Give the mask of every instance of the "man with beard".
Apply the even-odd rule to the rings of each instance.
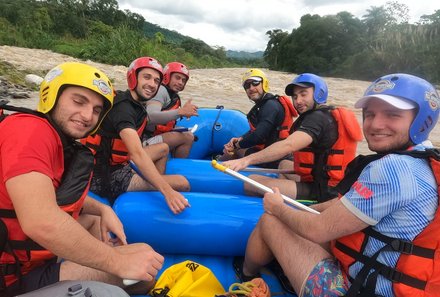
[[[178,191],[189,191],[189,182],[182,175],[164,175],[169,148],[165,143],[142,147],[141,137],[147,122],[147,116],[145,108],[145,102],[155,96],[163,78],[162,67],[156,59],[149,57],[142,57],[133,61],[128,68],[127,75],[128,90],[116,92],[114,107],[105,119],[96,134],[88,137],[84,142],[95,152],[96,161],[95,172],[92,180],[91,191],[113,200],[126,191],[142,191],[159,190],[164,196],[171,211],[176,214],[182,212],[190,204]],[[134,172],[128,161],[134,162],[142,176]]]
[[[343,178],[346,166],[355,156],[357,144],[362,138],[360,127],[353,113],[347,109],[327,105],[328,91],[327,85],[321,77],[310,73],[303,73],[293,79],[291,83],[286,86],[285,93],[290,96],[299,115],[292,128],[293,132],[286,139],[276,142],[265,149],[237,160],[228,161],[223,164],[234,170],[240,170],[250,165],[265,163],[281,159],[289,154],[293,154],[293,164],[290,162],[295,175],[290,178],[273,178],[260,175],[250,175],[251,178],[269,187],[277,186],[283,194],[293,198],[317,200],[322,202],[338,196],[333,187]],[[262,192],[245,183],[245,192],[251,195],[262,196]]]
[[[258,152],[276,142],[287,137],[293,122],[293,117],[297,115],[291,101],[288,97],[275,95],[269,92],[269,81],[265,73],[258,69],[250,69],[242,76],[242,85],[248,98],[255,104],[247,114],[250,130],[242,136],[231,138],[229,142],[224,145],[223,155],[217,157],[218,161],[223,161],[240,158]],[[265,167],[278,167],[278,160],[270,160],[276,162],[270,162],[259,165]]]

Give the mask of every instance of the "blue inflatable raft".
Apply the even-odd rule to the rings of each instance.
[[[224,109],[221,105],[217,108],[199,108],[198,111],[199,116],[188,119],[183,118],[177,122],[176,126],[181,127],[190,128],[197,124],[198,126],[197,131],[194,133],[198,139],[193,145],[188,159],[209,159],[213,156],[221,153],[224,145],[233,137],[237,137],[246,133],[250,128],[246,115],[240,111],[236,110]]]
[[[244,256],[248,238],[263,211],[262,198],[244,196],[242,181],[214,169],[209,162],[212,156],[222,153],[223,146],[230,138],[242,135],[250,129],[245,115],[239,111],[220,108],[214,109],[199,109],[199,116],[178,121],[177,126],[190,128],[197,124],[198,128],[195,134],[198,139],[193,145],[188,159],[169,159],[166,174],[182,174],[190,181],[191,192],[183,194],[192,206],[179,215],[174,215],[169,209],[162,195],[158,192],[127,192],[118,197],[112,207],[122,222],[129,242],[146,242],[165,257],[165,263],[159,274],[171,265],[187,260],[195,261],[211,269],[226,290],[231,284],[239,281],[235,274],[232,264],[234,256]],[[297,296],[285,292],[275,276],[268,270],[264,269],[261,274],[270,287],[272,296]],[[92,193],[93,197],[108,204],[105,198],[98,197]]]
[[[146,242],[165,257],[164,267],[160,272],[172,265],[187,260],[195,261],[211,269],[226,290],[232,283],[239,282],[232,265],[234,256],[244,256],[247,240],[263,211],[262,198],[239,195],[206,193],[182,193],[192,206],[179,215],[174,215],[169,209],[162,195],[158,192],[129,192],[121,195],[114,203],[113,208],[123,224],[127,237],[128,242]],[[263,269],[262,276],[268,284],[273,296],[296,296],[285,292],[277,279],[270,270]]]

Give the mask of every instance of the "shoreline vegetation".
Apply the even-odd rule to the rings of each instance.
[[[222,105],[226,108],[239,110],[247,114],[252,106],[241,86],[241,76],[248,68],[214,68],[210,69],[190,69],[190,77],[187,86],[181,95],[184,102],[193,98],[193,103],[201,107],[209,107],[214,108],[218,105]],[[91,61],[83,61],[72,57],[47,50],[23,48],[8,46],[0,46],[0,72],[6,62],[13,70],[6,70],[7,73],[0,73],[0,77],[12,76],[22,80],[26,74],[35,74],[43,76],[50,69],[63,62],[72,61],[81,61],[93,65],[106,73],[114,83],[116,89],[126,90],[126,66],[104,64]],[[369,85],[370,81],[354,80],[330,77],[324,77],[329,87],[329,97],[328,101],[329,105],[344,106],[354,111],[360,123],[362,120],[360,110],[353,109],[354,102],[360,97]],[[283,72],[264,69],[270,81],[270,92],[277,94],[284,94],[284,88],[296,75],[295,73]],[[37,87],[27,89],[30,93],[30,98],[18,99],[10,99],[11,103],[20,106],[35,108],[38,98]],[[429,137],[436,147],[440,146],[440,125],[437,125]],[[363,140],[358,147],[358,154],[370,154],[365,142]]]

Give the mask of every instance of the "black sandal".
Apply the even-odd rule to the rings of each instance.
[[[261,277],[261,275],[262,274],[258,273],[254,275],[248,276],[243,273],[243,269],[244,257],[234,257],[233,262],[234,271],[241,282],[247,282],[252,280],[252,279]]]
[[[292,294],[296,294],[289,280],[282,269],[282,268],[279,263],[275,260],[274,260],[266,266],[275,275],[282,287],[285,291]]]

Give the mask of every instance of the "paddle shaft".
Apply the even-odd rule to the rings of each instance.
[[[223,171],[228,174],[235,177],[256,187],[263,191],[271,193],[273,193],[273,190],[268,187],[249,178],[235,171],[217,163],[216,161],[213,161],[212,164],[216,169]],[[293,199],[281,194],[281,195],[285,202],[286,202],[300,209],[316,214],[320,214],[319,212],[298,202]]]
[[[254,168],[248,167],[241,170],[239,171],[248,172],[254,172],[269,173],[288,174],[294,174],[294,171],[290,169],[280,169],[262,168]]]

